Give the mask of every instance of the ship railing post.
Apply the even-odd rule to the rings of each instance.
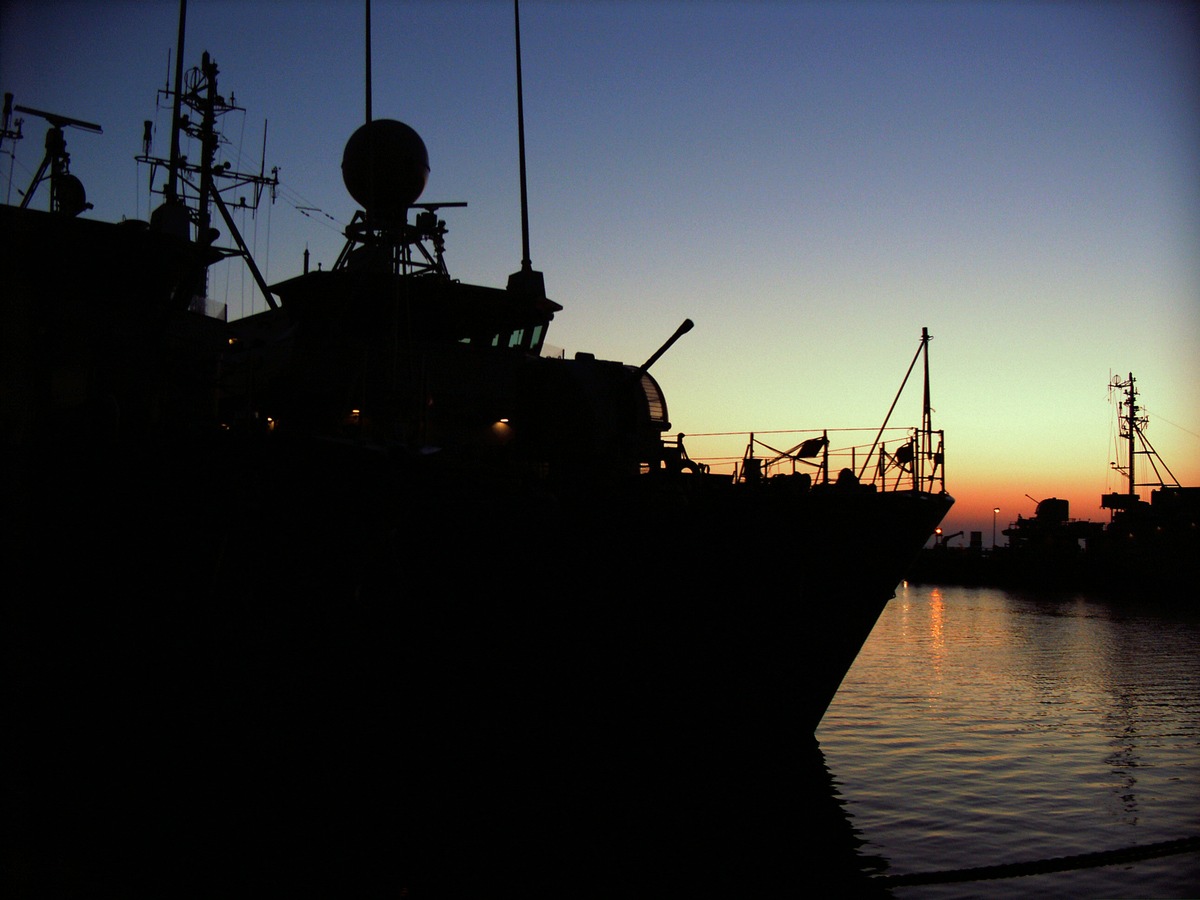
[[[828,430],[823,430],[824,443],[822,465],[822,482],[827,484],[829,481],[829,451]]]

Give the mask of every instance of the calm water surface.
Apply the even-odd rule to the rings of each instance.
[[[1039,597],[994,589],[903,585],[881,618],[816,734],[848,821],[863,843],[858,853],[867,872],[892,878],[1122,850],[1200,836],[1200,614],[1175,608],[1074,596]],[[888,885],[894,898],[1005,897],[1200,897],[1200,853],[1194,850],[1153,859],[1088,866],[1068,871],[944,884]]]

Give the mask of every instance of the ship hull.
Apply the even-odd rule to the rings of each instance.
[[[358,566],[361,584],[352,607],[370,624],[331,655],[324,614],[313,611],[310,652],[287,648],[289,659],[321,659],[303,695],[329,690],[327,714],[367,745],[384,736],[366,759],[352,752],[353,783],[381,769],[415,815],[411,841],[417,869],[435,859],[448,880],[549,885],[548,893],[609,893],[632,880],[672,890],[690,879],[741,889],[793,862],[786,823],[777,830],[764,823],[801,817],[806,788],[795,762],[814,741],[814,730],[910,561],[951,503],[948,497],[833,489],[799,493],[717,490],[703,481],[649,484],[580,506],[499,496],[480,503],[477,494],[410,506],[382,543],[379,567]],[[292,759],[303,774],[306,754],[293,749],[313,731],[308,709],[276,718],[263,735],[269,760]],[[432,484],[447,497],[455,496],[427,472],[419,496]],[[309,557],[304,539],[278,552]],[[344,750],[345,731],[334,738],[334,757]]]
[[[213,878],[236,874],[259,886],[320,883],[393,885],[421,877],[488,884],[532,874],[578,893],[567,870],[605,865],[592,884],[614,886],[637,865],[655,865],[664,878],[706,852],[734,852],[740,820],[795,809],[789,762],[804,747],[912,557],[952,502],[948,496],[858,490],[734,491],[701,481],[650,483],[583,508],[509,495],[450,490],[437,470],[346,443],[299,451],[281,442],[237,442],[73,457],[28,490],[39,497],[14,548],[37,578],[14,623],[21,809],[35,861],[39,846],[62,846],[71,863],[55,876],[89,885],[162,865],[162,877],[203,860]],[[784,848],[755,845],[736,852],[784,859]]]

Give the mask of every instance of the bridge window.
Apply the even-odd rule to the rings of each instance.
[[[509,332],[494,333],[489,337],[480,336],[474,337],[464,337],[459,339],[459,343],[479,343],[494,347],[506,347],[512,349],[522,349],[540,352],[545,334],[545,325],[539,323],[531,328],[519,328]]]

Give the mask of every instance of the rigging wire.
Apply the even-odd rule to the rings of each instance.
[[[751,434],[759,435],[800,434],[819,434],[823,432],[835,433],[852,432],[869,432],[873,429],[865,427],[844,427],[840,428],[779,429],[775,430],[740,429],[720,432],[689,432],[685,433],[685,438],[697,438],[745,436]],[[909,429],[903,426],[889,426],[884,429],[885,433],[896,432],[907,433]]]
[[[266,240],[266,249],[264,257],[264,268],[263,266],[264,277],[269,281],[268,272],[269,274],[272,225],[272,208],[274,204],[274,198],[267,207]],[[257,216],[256,218],[256,240],[257,238]]]
[[[246,282],[247,265],[239,265],[240,278],[239,297],[239,318],[245,316],[246,312],[246,295],[247,291]],[[241,226],[243,233],[245,232],[245,219],[247,214],[244,208],[241,214],[242,219]],[[255,311],[254,310],[255,297],[251,294],[251,312]],[[257,219],[255,216],[255,240],[257,240]]]
[[[241,121],[241,126],[239,132],[239,137],[237,145],[232,148],[234,152],[233,167],[235,171],[242,171],[242,149],[244,146],[244,138],[247,116],[244,112],[240,115]]]
[[[228,309],[230,293],[231,270],[231,266],[225,264],[224,268],[226,276],[225,280],[224,299],[225,308]]]
[[[11,205],[13,170],[16,160],[16,150],[19,140],[14,136],[11,142],[11,147],[3,151],[3,140],[0,138],[0,151],[9,156],[10,160],[5,205]],[[15,134],[21,133],[23,123],[23,119],[16,119],[13,123],[16,129]]]
[[[34,173],[35,172],[16,159],[15,146],[12,150],[6,151],[10,157],[10,168],[8,192],[11,198],[12,184],[12,169],[14,165],[18,168],[23,176],[28,176],[31,180]],[[18,189],[18,193],[24,196],[24,192]]]
[[[255,211],[252,215],[253,225],[253,232],[251,244],[253,254],[257,259],[258,253],[259,229],[260,220]],[[265,262],[261,269],[264,277],[269,283],[268,267]],[[257,299],[251,296],[251,315],[256,311]],[[245,315],[245,305],[243,300],[241,311],[242,315]]]
[[[1156,421],[1162,421],[1191,436],[1200,439],[1200,435],[1164,417],[1160,413],[1155,413],[1154,417]]]
[[[1120,461],[1120,444],[1117,425],[1117,416],[1109,415],[1109,432],[1108,447],[1110,451],[1109,456],[1105,485],[1106,493],[1112,492],[1115,477]],[[1112,383],[1114,378],[1110,369],[1108,395],[1108,399],[1111,405],[1113,394]]]
[[[278,190],[283,201],[306,217],[326,227],[336,230],[339,234],[343,234],[348,223],[342,222],[294,190],[281,183]]]

